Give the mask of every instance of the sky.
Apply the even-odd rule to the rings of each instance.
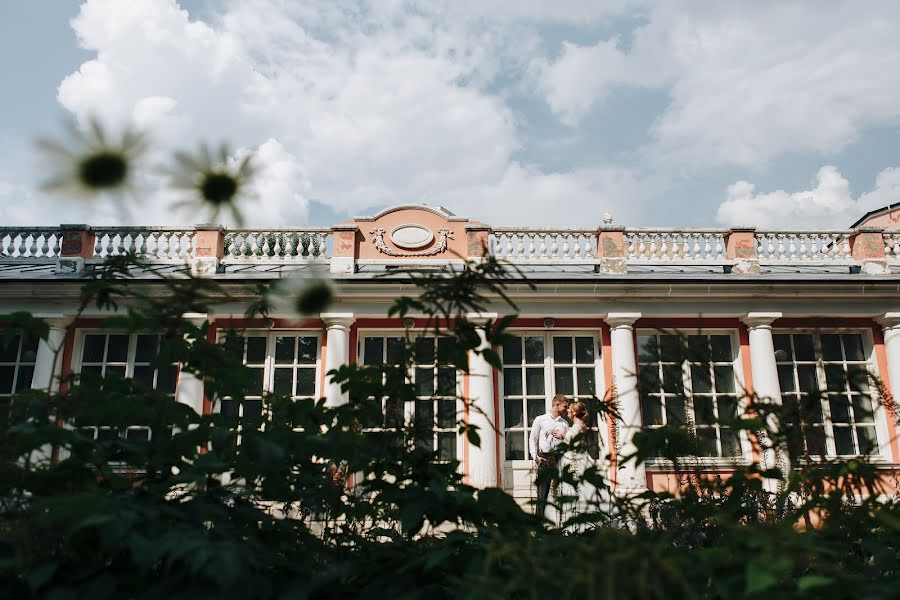
[[[200,143],[228,144],[234,158],[251,154],[257,172],[241,206],[247,226],[327,225],[405,202],[440,205],[457,214],[496,225],[591,227],[602,222],[604,213],[626,226],[845,228],[867,211],[900,201],[900,5],[897,1],[721,2],[610,0],[320,0],[0,0],[0,224],[192,224],[206,221],[202,209],[177,206],[184,193],[171,190],[164,174],[174,151],[195,151]],[[36,147],[39,137],[65,140],[67,121],[83,124],[97,116],[113,134],[129,126],[145,131],[153,146],[141,159],[144,170],[127,197],[80,198],[50,195],[41,185],[65,165],[53,164]]]

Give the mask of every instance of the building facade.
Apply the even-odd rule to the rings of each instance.
[[[383,408],[399,420],[430,419],[433,447],[442,457],[458,459],[466,481],[478,486],[501,486],[523,502],[533,497],[533,475],[527,440],[532,422],[558,392],[572,398],[614,398],[621,419],[597,418],[596,454],[622,491],[661,490],[677,485],[672,463],[654,458],[639,466],[617,464],[617,457],[632,452],[634,434],[642,429],[682,422],[693,431],[701,450],[693,459],[706,472],[724,474],[756,458],[754,440],[728,426],[730,419],[747,412],[750,396],[791,404],[821,393],[821,404],[802,423],[803,441],[810,456],[867,456],[887,474],[900,472],[894,399],[900,395],[900,231],[890,229],[892,210],[874,211],[878,227],[860,221],[853,229],[823,231],[732,229],[644,229],[616,226],[607,216],[602,225],[569,229],[498,227],[458,217],[441,208],[407,204],[327,228],[227,229],[212,224],[193,227],[7,227],[0,238],[0,305],[5,313],[25,309],[51,322],[49,339],[33,346],[21,340],[0,359],[0,399],[28,387],[48,388],[69,372],[113,372],[143,380],[199,411],[261,412],[264,394],[271,392],[338,404],[350,401],[324,374],[344,363],[388,364],[405,335],[415,337],[416,406]],[[254,376],[243,406],[213,405],[204,397],[202,382],[177,368],[151,369],[155,336],[99,329],[102,312],[76,312],[84,275],[107,256],[131,251],[142,255],[160,269],[189,269],[237,290],[211,314],[188,315],[211,323],[211,336],[235,326],[244,332],[239,351]],[[443,367],[435,358],[443,341],[424,331],[424,318],[387,318],[387,309],[397,296],[416,294],[404,269],[442,270],[489,254],[513,265],[524,277],[507,290],[518,307],[510,342],[496,349],[504,365],[498,370],[473,354],[468,375]],[[301,321],[287,313],[249,321],[238,289],[248,283],[324,273],[330,277],[337,297],[326,313]],[[481,429],[481,447],[469,444],[456,425],[459,414]],[[491,319],[511,312],[500,298],[472,319]],[[91,434],[146,439],[150,430],[109,431],[98,426]],[[152,285],[150,276],[135,274],[135,285]],[[460,397],[478,408],[467,411]]]

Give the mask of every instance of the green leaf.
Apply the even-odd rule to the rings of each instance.
[[[828,577],[812,574],[814,575],[806,575],[800,578],[797,583],[797,587],[799,591],[806,591],[813,588],[829,585],[833,582],[833,579]]]
[[[749,563],[746,569],[746,594],[753,594],[765,590],[776,584],[778,580],[775,574],[768,570],[767,566],[756,561]]]

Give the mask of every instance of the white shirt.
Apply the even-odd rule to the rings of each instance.
[[[568,429],[568,423],[561,415],[554,418],[551,414],[546,413],[535,418],[529,439],[529,450],[531,458],[534,459],[538,456],[538,452],[545,453],[552,451],[561,441],[553,437],[552,432],[558,430],[565,434]]]

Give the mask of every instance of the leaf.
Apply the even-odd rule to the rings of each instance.
[[[765,590],[771,587],[777,583],[777,578],[766,566],[755,561],[747,565],[746,574],[746,594],[753,594]]]
[[[58,568],[58,563],[55,561],[48,561],[39,564],[26,573],[25,579],[30,589],[34,592],[36,592],[50,581]]]
[[[832,583],[833,579],[828,577],[812,574],[814,575],[806,575],[800,578],[797,583],[797,587],[799,591],[806,591],[813,588],[828,585]]]

